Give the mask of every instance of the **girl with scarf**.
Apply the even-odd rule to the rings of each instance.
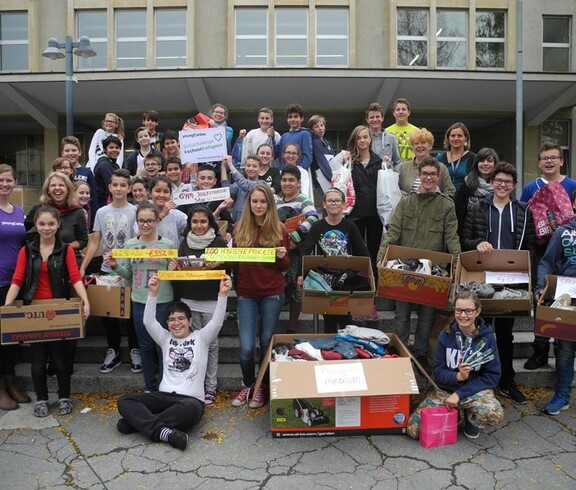
[[[181,258],[200,259],[194,262],[172,260],[170,266],[172,270],[178,269],[183,270],[191,269],[210,270],[219,267],[221,263],[204,261],[203,259],[206,248],[219,247],[226,247],[226,241],[219,234],[219,229],[215,218],[209,208],[203,205],[199,205],[192,208],[188,217],[184,240],[180,244],[177,255]],[[211,280],[195,280],[193,281],[176,281],[175,288],[175,297],[179,299],[189,307],[192,313],[192,330],[197,331],[202,329],[212,320],[217,304],[219,289],[219,281]],[[205,405],[210,405],[214,403],[217,395],[218,345],[217,336],[209,345],[208,361],[204,383],[205,387]]]

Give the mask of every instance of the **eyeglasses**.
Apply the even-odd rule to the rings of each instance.
[[[297,152],[290,152],[286,151],[285,150],[284,155],[291,156],[297,156],[300,154]]]
[[[172,317],[168,318],[167,322],[168,324],[181,323],[187,321],[187,318],[184,316],[180,317]]]
[[[138,219],[137,221],[138,225],[146,225],[150,226],[154,224],[157,220],[155,219]]]
[[[438,173],[436,172],[430,172],[432,173],[425,172],[421,172],[420,175],[421,178],[434,178],[438,177]]]
[[[328,199],[324,201],[328,204],[334,205],[337,204],[341,204],[342,202],[342,200],[340,199]]]
[[[116,121],[112,120],[104,120],[104,123],[111,124],[116,124]]]
[[[155,163],[147,163],[143,165],[146,167],[155,167],[160,165],[156,163]]]
[[[454,308],[454,311],[455,315],[460,315],[464,314],[467,316],[469,316],[473,314],[477,309],[478,308],[470,308],[464,309],[458,308]]]
[[[544,156],[539,158],[539,160],[543,162],[549,162],[547,161],[554,162],[558,161],[562,158],[559,156]]]
[[[506,180],[498,178],[497,178],[493,180],[493,185],[500,186],[511,187],[514,185],[514,181],[512,180]]]

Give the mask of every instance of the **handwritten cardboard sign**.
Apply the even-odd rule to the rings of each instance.
[[[530,279],[527,272],[509,272],[501,271],[497,272],[491,271],[485,271],[485,282],[491,284],[528,284],[530,281]]]
[[[127,259],[140,258],[178,258],[178,249],[112,249],[112,257],[116,259],[122,259],[129,258]]]
[[[189,270],[187,271],[158,271],[158,276],[160,280],[218,280],[222,279],[225,275],[225,270]]]
[[[205,259],[208,261],[244,262],[275,262],[276,258],[276,250],[273,248],[205,248]]]
[[[179,131],[179,137],[181,156],[182,161],[189,162],[204,162],[221,161],[223,157],[227,154],[227,148],[226,129],[223,125],[215,128],[210,128],[199,130]]]
[[[361,363],[330,363],[326,364],[314,365],[317,389],[318,393],[324,393],[360,391],[365,391],[368,389],[363,367]]]
[[[287,233],[290,233],[297,230],[301,222],[305,221],[305,217],[304,214],[302,214],[287,219],[284,223]]]
[[[563,294],[568,294],[572,298],[576,298],[576,277],[558,276],[556,285],[555,298],[553,299],[557,299]]]
[[[188,204],[195,204],[223,200],[230,197],[229,187],[216,188],[203,190],[195,190],[191,184],[187,184],[178,191],[172,195],[174,203],[178,206]]]

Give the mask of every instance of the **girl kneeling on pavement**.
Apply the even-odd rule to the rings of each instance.
[[[231,279],[227,275],[221,280],[216,309],[209,323],[200,330],[192,330],[191,312],[188,306],[181,302],[172,303],[167,312],[168,332],[163,328],[156,318],[156,306],[160,282],[158,276],[154,274],[148,282],[149,291],[144,314],[144,324],[150,335],[162,350],[163,375],[158,392],[151,393],[141,393],[125,395],[118,400],[118,410],[122,417],[117,423],[118,431],[125,434],[139,432],[153,441],[165,442],[176,448],[183,450],[187,447],[188,439],[186,432],[200,421],[204,411],[204,384],[210,343],[216,338],[222,326],[226,310],[228,292],[231,288]]]
[[[456,320],[439,335],[434,357],[434,378],[440,389],[428,395],[420,404],[410,418],[407,429],[408,434],[415,439],[419,437],[420,427],[420,413],[427,407],[445,405],[449,408],[462,410],[464,417],[464,434],[473,440],[479,436],[479,429],[483,429],[499,424],[503,417],[503,408],[495,397],[493,391],[498,385],[501,373],[499,358],[493,330],[480,316],[481,310],[477,295],[470,291],[462,291],[456,295],[454,312]]]
[[[84,320],[88,318],[90,309],[87,295],[80,276],[74,250],[60,240],[61,215],[53,206],[41,206],[36,212],[33,222],[39,235],[20,250],[11,284],[6,297],[6,305],[13,304],[21,291],[24,304],[29,304],[34,300],[42,300],[58,298],[70,298],[70,284],[74,288],[76,295],[82,299]],[[58,415],[67,415],[72,412],[73,407],[70,395],[72,364],[66,340],[31,343],[32,362],[31,367],[32,379],[37,398],[34,410],[35,417],[45,417],[49,414],[48,405],[47,371],[46,366],[49,355],[56,370],[58,385]]]

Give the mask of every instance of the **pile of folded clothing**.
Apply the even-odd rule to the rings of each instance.
[[[433,264],[431,260],[427,259],[409,258],[407,259],[397,259],[391,260],[386,263],[386,268],[401,270],[418,273],[443,277],[450,277],[449,270],[450,264],[444,263]]]
[[[396,349],[389,344],[389,339],[387,335],[376,329],[348,325],[334,336],[329,338],[303,339],[296,339],[289,343],[278,343],[273,346],[272,353],[272,360],[280,362],[293,361],[317,361],[332,360],[398,357]]]
[[[357,271],[353,269],[340,269],[322,266],[309,270],[304,280],[303,288],[308,290],[335,291],[370,291],[371,287],[368,274]]]
[[[520,287],[521,285],[508,286],[500,285],[494,285],[473,281],[471,282],[458,284],[456,288],[456,292],[459,293],[466,290],[474,292],[479,298],[484,299],[506,300],[513,299],[519,299],[521,300],[530,298],[528,290]]]

